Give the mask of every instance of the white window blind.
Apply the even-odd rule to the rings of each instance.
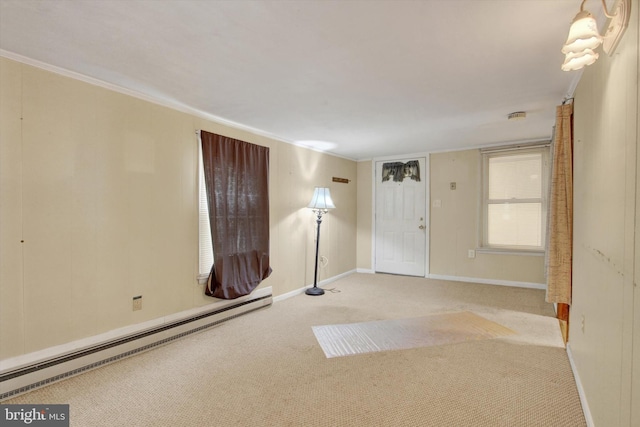
[[[209,215],[206,190],[206,186],[204,178],[203,162],[202,157],[202,145],[199,132],[198,133],[198,167],[199,211],[199,268],[198,281],[203,284],[208,277],[213,263],[213,251],[211,237]]]
[[[506,150],[483,153],[483,247],[494,248],[536,250],[544,250],[547,201],[548,161],[548,148],[546,147]]]

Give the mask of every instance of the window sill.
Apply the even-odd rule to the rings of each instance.
[[[545,250],[536,250],[514,249],[491,248],[481,247],[475,249],[476,253],[488,254],[499,255],[507,255],[530,256],[545,256]]]

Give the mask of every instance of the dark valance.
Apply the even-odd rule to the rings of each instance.
[[[382,169],[382,182],[388,181],[392,177],[394,182],[402,182],[405,178],[409,178],[415,181],[420,181],[420,169],[418,160],[413,160],[405,163],[399,162],[384,163]]]

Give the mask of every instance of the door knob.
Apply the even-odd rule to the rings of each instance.
[[[420,225],[418,228],[422,230],[426,228],[424,225]]]

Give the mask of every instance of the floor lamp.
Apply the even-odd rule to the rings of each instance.
[[[315,296],[324,294],[324,290],[317,286],[318,270],[319,245],[320,233],[320,227],[322,220],[322,216],[327,213],[329,209],[334,209],[335,207],[331,197],[329,188],[315,187],[312,199],[308,206],[317,216],[316,220],[317,224],[316,250],[315,255],[315,259],[314,282],[313,287],[309,288],[305,291],[306,294]]]

